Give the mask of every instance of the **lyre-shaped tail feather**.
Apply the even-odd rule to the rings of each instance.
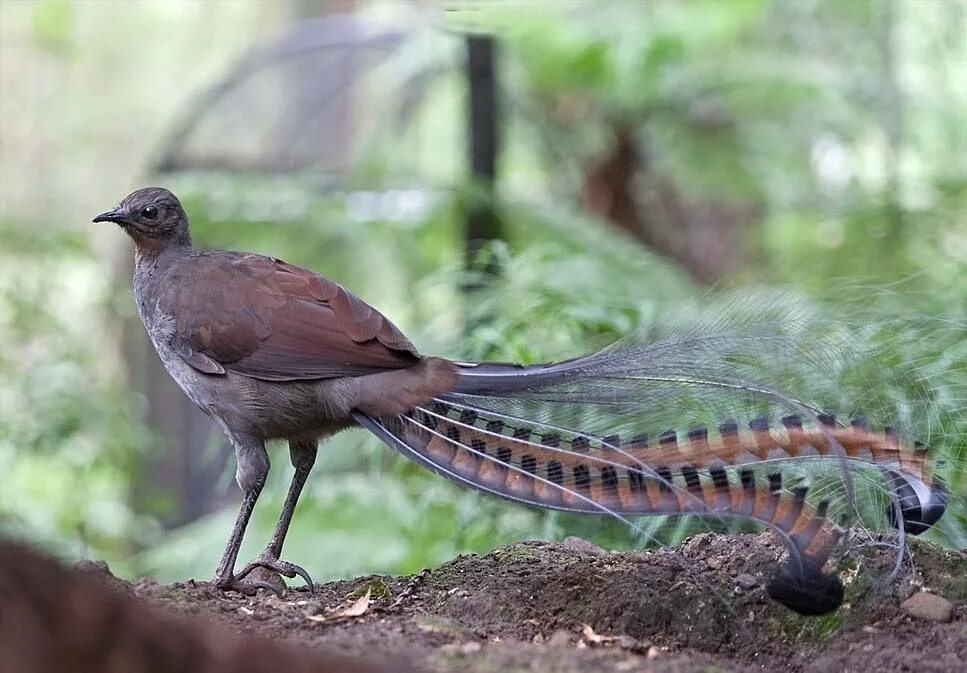
[[[914,535],[931,527],[943,515],[948,495],[925,448],[891,428],[872,430],[863,418],[844,425],[823,412],[842,405],[863,408],[880,420],[916,420],[910,404],[893,404],[872,394],[869,364],[876,356],[858,352],[857,344],[827,321],[816,321],[752,297],[722,315],[703,316],[701,324],[666,328],[658,325],[593,354],[563,362],[528,366],[494,363],[459,363],[455,388],[399,416],[375,419],[359,414],[357,420],[407,456],[455,481],[525,504],[574,512],[606,514],[629,523],[629,516],[676,514],[756,520],[784,534],[791,552],[788,564],[768,587],[771,596],[799,612],[818,614],[835,608],[843,596],[839,579],[821,570],[858,509],[853,481],[890,496],[889,521]],[[815,460],[838,468],[836,482],[814,482],[810,491],[790,477]],[[914,374],[873,369],[886,383],[900,387]],[[834,522],[829,513],[848,519]],[[657,432],[650,440],[641,431]]]
[[[559,435],[538,437],[524,427],[511,428],[494,418],[477,428],[477,413],[464,409],[455,420],[442,413],[447,404],[438,401],[433,410],[421,409],[390,419],[375,419],[359,414],[356,420],[409,457],[451,480],[522,504],[571,512],[606,514],[630,523],[627,516],[688,514],[720,518],[740,518],[762,522],[783,535],[790,547],[790,563],[769,586],[770,594],[789,607],[805,614],[821,614],[837,608],[842,599],[842,587],[837,577],[822,573],[822,568],[844,531],[826,517],[826,502],[820,502],[815,508],[806,501],[808,489],[803,487],[784,493],[781,474],[772,470],[764,482],[750,465],[738,469],[722,464],[709,467],[681,464],[671,468],[639,459],[640,451],[633,453],[614,448],[607,451],[583,449],[581,440],[576,442],[578,450],[561,448]]]
[[[894,504],[887,513],[895,526],[900,519],[906,532],[919,535],[939,520],[946,508],[947,492],[925,447],[917,442],[906,446],[893,426],[872,432],[865,417],[844,425],[818,407],[789,394],[770,380],[782,377],[770,369],[796,370],[808,385],[825,379],[819,364],[799,352],[794,342],[755,333],[741,337],[702,334],[647,343],[631,340],[581,358],[545,365],[526,366],[486,363],[461,365],[458,387],[438,402],[468,413],[485,413],[543,428],[570,428],[571,438],[557,437],[566,447],[571,440],[585,449],[590,443],[617,455],[616,462],[641,461],[673,470],[815,459],[835,459],[842,465],[874,465],[881,471]],[[771,429],[769,416],[758,415],[750,420],[746,432],[734,421],[720,422],[717,436],[711,438],[704,426],[710,419],[765,412],[781,419],[781,428]],[[674,431],[664,431],[650,447],[647,439],[628,430],[644,427],[674,427],[691,421],[687,444],[680,444]]]
[[[713,438],[705,428],[691,428],[683,445],[675,431],[663,431],[655,442],[640,434],[624,439],[618,434],[599,437],[474,405],[470,396],[448,395],[393,418],[374,419],[360,414],[356,420],[407,456],[454,481],[522,504],[571,512],[609,515],[632,525],[629,517],[686,514],[723,519],[738,518],[760,522],[782,534],[790,549],[790,561],[767,587],[771,597],[802,614],[821,614],[837,608],[843,598],[840,579],[822,569],[845,530],[827,517],[828,501],[807,502],[808,489],[783,478],[787,461],[840,460],[864,463],[881,468],[907,532],[922,532],[942,515],[947,491],[933,473],[924,447],[903,448],[892,428],[874,433],[862,419],[842,428],[831,416],[819,414],[816,427],[805,427],[799,415],[782,417],[783,430],[772,430],[764,418],[753,419],[744,431],[733,421],[722,422]]]
[[[511,455],[526,456],[525,464],[535,456],[551,453],[550,463],[569,469],[601,463],[605,469],[643,471],[667,480],[679,475],[687,480],[690,472],[714,473],[725,467],[758,466],[779,473],[783,463],[789,461],[826,460],[871,465],[880,469],[893,502],[887,512],[890,522],[897,526],[897,509],[905,531],[912,534],[923,533],[939,520],[945,511],[947,491],[923,445],[902,447],[896,434],[889,426],[881,432],[871,431],[863,419],[855,419],[849,427],[838,426],[833,416],[820,414],[820,427],[805,429],[799,416],[782,417],[783,431],[771,430],[767,419],[757,418],[749,422],[749,432],[740,431],[738,424],[731,420],[719,424],[717,436],[711,437],[705,427],[694,427],[687,432],[687,444],[680,443],[678,433],[672,430],[663,431],[656,442],[649,442],[648,435],[638,434],[626,439],[617,434],[596,438],[584,433],[558,430],[537,432],[525,422],[512,426],[499,419],[482,421],[489,412],[462,404],[447,404],[437,400],[431,411],[420,411],[410,416],[409,423],[435,426],[450,413],[466,431],[465,438],[482,446],[497,435],[505,436],[499,450]],[[429,443],[428,450],[446,456],[457,453],[457,465],[465,464],[469,455],[438,441]],[[555,500],[568,501],[568,495],[548,492],[541,506],[548,506]],[[446,426],[449,438],[458,431],[454,423]],[[494,471],[488,467],[485,477]]]

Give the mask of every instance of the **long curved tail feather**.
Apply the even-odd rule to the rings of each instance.
[[[629,524],[639,516],[688,514],[719,519],[746,519],[764,524],[785,537],[790,558],[767,588],[772,598],[803,614],[820,614],[837,608],[844,594],[839,579],[823,569],[849,529],[856,508],[852,482],[889,499],[885,522],[914,535],[928,530],[944,513],[949,494],[927,449],[894,427],[871,428],[865,417],[843,424],[825,411],[836,401],[836,374],[851,371],[849,349],[822,341],[827,328],[789,333],[789,321],[754,320],[739,324],[723,320],[631,338],[593,354],[557,363],[530,366],[496,363],[457,363],[459,376],[455,388],[398,416],[377,418],[357,413],[357,421],[402,453],[454,481],[523,504],[562,511],[608,515]],[[836,484],[811,481],[810,463],[837,467]],[[893,410],[875,409],[881,423]]]
[[[490,421],[488,430],[423,409],[391,419],[376,419],[359,413],[358,422],[408,457],[451,480],[521,504],[572,512],[610,515],[633,526],[629,517],[686,514],[718,518],[738,518],[761,522],[783,536],[790,548],[790,560],[769,586],[770,595],[791,608],[805,614],[822,614],[837,608],[842,599],[842,587],[838,579],[821,571],[844,530],[826,517],[828,502],[819,502],[815,507],[807,502],[808,487],[798,486],[784,492],[782,474],[771,470],[765,478],[751,466],[717,465],[709,468],[680,464],[674,471],[663,465],[650,467],[647,461],[631,459],[632,454],[617,455],[621,462],[597,455],[559,448],[557,439],[550,438],[551,446],[533,442],[518,429],[511,438],[496,432],[496,422]]]

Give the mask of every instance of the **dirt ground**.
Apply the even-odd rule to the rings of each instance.
[[[775,572],[782,549],[771,535],[722,536],[707,534],[692,538],[676,549],[636,553],[606,553],[579,539],[560,544],[526,542],[499,549],[484,556],[464,555],[440,567],[407,577],[372,576],[317,586],[314,595],[303,588],[290,589],[282,599],[262,590],[256,597],[222,593],[199,581],[163,586],[144,579],[132,586],[136,596],[177,613],[212,618],[236,630],[350,653],[387,654],[395,661],[410,661],[420,670],[484,672],[511,671],[557,672],[789,671],[815,673],[834,671],[946,672],[967,670],[967,552],[944,551],[916,542],[902,579],[885,588],[877,588],[870,578],[887,575],[895,557],[885,551],[872,555],[861,572],[845,567],[846,601],[841,609],[824,617],[803,618],[771,602],[762,587]],[[911,616],[900,606],[903,600],[924,589],[954,604],[949,622]]]

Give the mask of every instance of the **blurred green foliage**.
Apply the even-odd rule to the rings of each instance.
[[[407,126],[373,123],[355,174],[340,190],[320,190],[312,176],[268,177],[191,174],[164,177],[189,207],[198,244],[259,251],[306,265],[348,286],[404,328],[421,350],[457,358],[535,362],[577,355],[654,324],[700,295],[695,311],[726,304],[728,295],[697,287],[683,269],[644,248],[637,239],[581,212],[578,201],[585,167],[609,148],[615,124],[630,125],[649,160],[649,175],[638,182],[646,192],[657,175],[690,196],[750,200],[760,206],[738,243],[751,254],[745,267],[719,281],[720,288],[763,282],[789,287],[830,316],[861,313],[856,343],[880,343],[883,361],[929,373],[924,390],[894,387],[870,366],[870,404],[929,396],[955,494],[963,495],[967,429],[962,420],[967,385],[967,137],[967,72],[963,5],[913,2],[810,2],[749,0],[739,3],[615,3],[508,11],[503,2],[486,11],[457,2],[447,17],[454,27],[491,31],[500,37],[506,130],[498,204],[507,237],[483,251],[500,271],[494,277],[463,268],[462,229],[466,201],[480,196],[464,183],[460,76],[440,69],[455,50],[429,51],[418,40],[387,65],[383,76],[400,88],[434,74]],[[174,531],[164,531],[151,516],[131,509],[132,476],[154,444],[142,424],[144,401],[127,393],[119,363],[105,361],[102,344],[111,342],[118,314],[131,314],[125,289],[112,288],[105,266],[79,236],[0,220],[0,342],[17,346],[0,350],[0,527],[76,555],[104,556],[124,574],[148,573],[163,580],[207,575],[214,567],[234,515],[233,507]],[[613,548],[636,545],[635,537],[615,523],[525,510],[455,488],[399,458],[361,432],[347,432],[325,444],[288,538],[286,553],[319,579],[373,572],[403,572],[519,539],[579,534]],[[271,533],[291,471],[284,451],[273,451],[274,466],[243,547],[242,559],[255,554]],[[366,206],[389,186],[417,190],[423,206],[411,217],[386,217]],[[66,8],[51,2],[36,14],[34,40],[58,50]],[[960,501],[946,534],[948,544],[967,546],[967,516]],[[661,521],[648,532],[673,540],[687,529]],[[483,286],[467,301],[462,290],[470,279]],[[220,488],[233,492],[232,474],[226,473]],[[437,140],[429,147],[416,141],[430,133]],[[463,324],[480,325],[467,337]]]
[[[143,520],[126,504],[131,476],[141,453],[151,450],[150,432],[138,421],[144,402],[125,392],[119,363],[104,362],[103,345],[112,341],[105,317],[112,293],[108,276],[100,262],[91,255],[82,239],[56,230],[27,228],[0,221],[0,236],[5,242],[0,259],[0,337],[9,347],[0,350],[0,529],[59,546],[64,553],[77,554],[102,549],[123,552],[136,546],[142,532],[151,528],[151,521]]]
[[[68,0],[53,0],[39,4],[33,16],[33,36],[36,42],[49,51],[63,55],[68,54],[72,46],[70,35],[73,19],[74,5]]]

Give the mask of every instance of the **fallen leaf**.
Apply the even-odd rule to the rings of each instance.
[[[364,615],[368,610],[370,603],[372,591],[370,587],[362,597],[360,597],[347,607],[330,612],[324,615],[311,615],[307,616],[308,620],[319,623],[336,621],[351,618],[358,617]]]
[[[366,591],[371,591],[371,597],[375,600],[385,598],[389,598],[390,594],[389,589],[383,581],[379,579],[375,579],[366,585],[362,585],[358,587],[347,596],[351,598],[358,598],[365,594]]]
[[[611,643],[619,639],[615,636],[609,636],[598,634],[593,630],[591,626],[584,624],[582,627],[581,635],[585,642],[589,644],[596,645]]]
[[[366,613],[369,607],[372,592],[372,588],[370,587],[363,596],[359,597],[355,602],[339,614],[344,617],[354,617],[361,616]]]

